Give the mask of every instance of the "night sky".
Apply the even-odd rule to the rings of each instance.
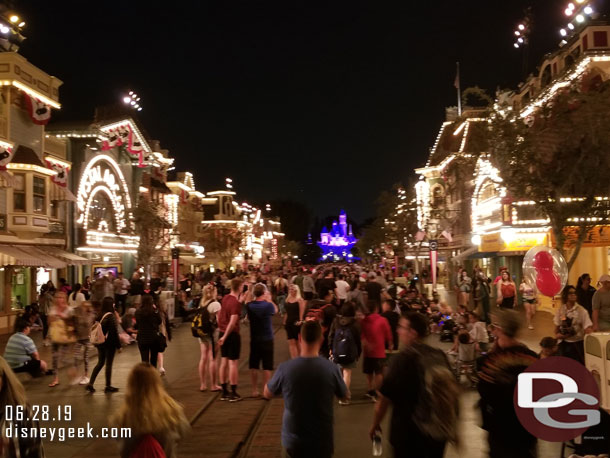
[[[338,213],[342,207],[357,221],[375,215],[374,201],[379,192],[411,177],[413,168],[424,164],[444,115],[444,107],[455,104],[455,62],[460,60],[463,89],[476,84],[484,88],[513,87],[521,80],[521,52],[513,48],[513,31],[527,6],[533,6],[535,26],[531,41],[530,72],[544,53],[556,50],[566,1],[550,0],[372,1],[193,1],[153,2],[133,1],[26,1],[16,1],[17,10],[27,22],[21,53],[34,64],[65,82],[60,89],[62,108],[56,120],[92,119],[94,106],[115,103],[126,91],[135,90],[142,98],[141,118],[148,133],[176,158],[177,169],[193,171],[199,189],[204,192],[223,187],[225,177],[233,177],[240,201],[284,198],[305,202],[319,217]]]

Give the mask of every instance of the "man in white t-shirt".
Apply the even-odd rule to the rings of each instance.
[[[117,277],[113,282],[115,297],[115,307],[122,316],[125,312],[126,303],[129,287],[130,289],[130,282],[125,278],[123,273],[119,272]]]
[[[350,290],[350,286],[344,279],[344,275],[340,274],[335,282],[335,294],[339,301],[341,306],[347,299],[348,291]]]

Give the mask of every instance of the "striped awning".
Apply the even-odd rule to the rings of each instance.
[[[56,257],[67,263],[69,265],[87,265],[91,263],[91,260],[66,251],[54,246],[39,246],[39,249],[54,257]]]
[[[53,268],[64,268],[68,265],[66,262],[43,251],[37,247],[32,245],[0,245],[0,250],[2,265],[8,265]]]

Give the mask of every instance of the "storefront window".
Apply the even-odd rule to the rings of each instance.
[[[35,176],[33,178],[33,212],[38,213],[46,214],[46,210],[45,201],[46,192],[45,179],[41,177]]]
[[[30,268],[14,268],[12,277],[11,288],[11,307],[16,310],[20,310],[30,303]]]
[[[13,187],[13,211],[25,211],[26,209],[25,179],[25,175],[23,174],[13,173],[15,183]]]

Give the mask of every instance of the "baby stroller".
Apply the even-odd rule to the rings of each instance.
[[[453,342],[454,338],[455,332],[457,325],[449,316],[445,316],[443,321],[439,323],[441,327],[440,342]]]
[[[476,360],[476,350],[474,342],[464,343],[460,342],[458,345],[458,354],[456,358],[454,368],[456,379],[460,384],[462,375],[465,375],[470,384],[471,387],[476,387],[477,383],[477,379],[475,366]]]

